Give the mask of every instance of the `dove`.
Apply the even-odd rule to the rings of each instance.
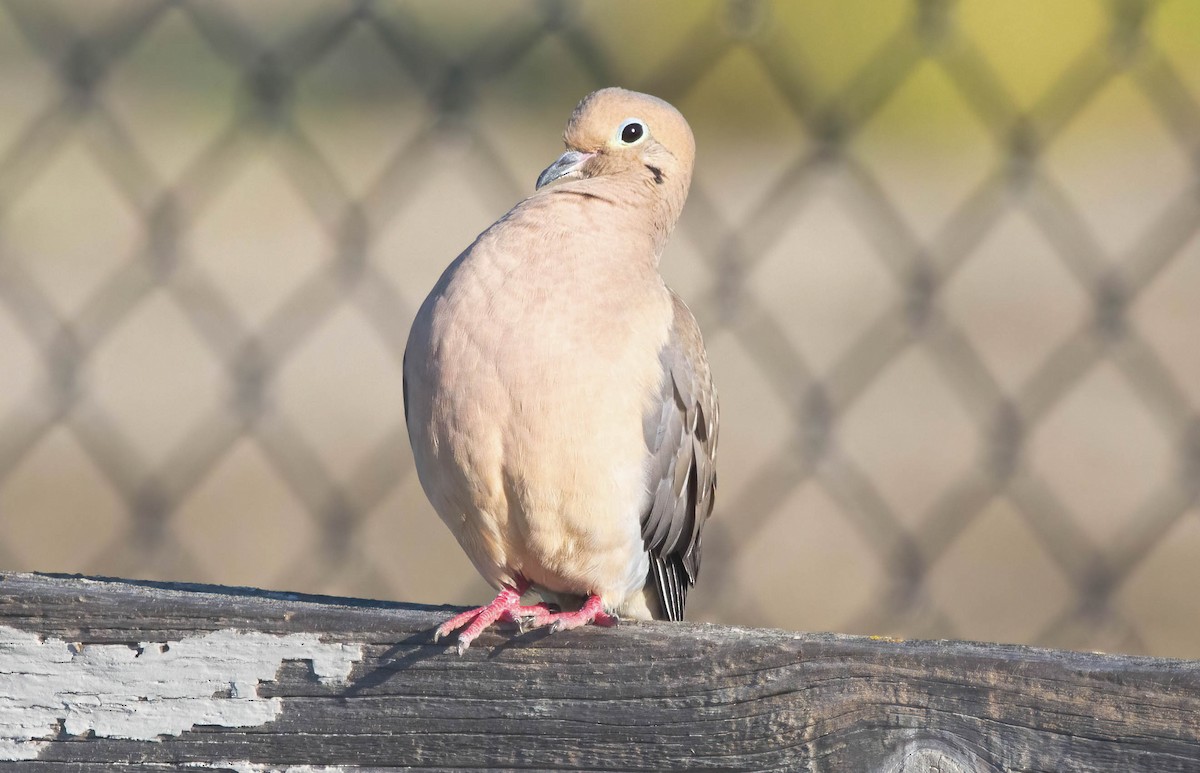
[[[534,192],[488,228],[446,268],[415,316],[404,355],[404,411],[421,488],[480,574],[498,592],[492,602],[450,618],[436,630],[435,639],[458,631],[458,653],[498,620],[560,630],[627,619],[680,620],[700,568],[703,529],[715,503],[718,400],[696,318],[659,275],[659,260],[686,201],[696,146],[685,117],[664,100],[616,87],[587,94],[574,110],[564,132],[566,151],[538,177]],[[538,604],[521,603],[531,590],[543,599]]]

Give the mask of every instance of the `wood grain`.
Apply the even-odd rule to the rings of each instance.
[[[133,770],[271,770],[304,765],[309,770],[487,769],[572,770],[775,770],[973,773],[985,771],[1200,771],[1200,662],[1053,651],[1003,645],[892,640],[691,624],[643,623],[559,633],[487,633],[460,659],[450,642],[432,643],[431,631],[452,609],[226,588],[19,574],[0,575],[0,626],[70,643],[72,653],[105,644],[144,649],[147,644],[191,641],[215,630],[314,635],[359,654],[347,681],[320,680],[305,659],[284,659],[273,678],[257,684],[258,697],[278,700],[275,720],[248,727],[201,725],[146,741],[57,730],[32,760],[0,762],[4,770]],[[13,672],[13,658],[0,647],[0,685],[34,676]]]

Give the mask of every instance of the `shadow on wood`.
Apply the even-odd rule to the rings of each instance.
[[[956,642],[921,642],[685,624],[643,623],[554,634],[487,633],[460,659],[451,641],[434,645],[430,632],[450,609],[215,587],[21,574],[0,575],[0,761],[3,769],[100,771],[169,769],[345,771],[431,767],[609,770],[713,769],[975,773],[986,771],[1200,771],[1200,663]]]

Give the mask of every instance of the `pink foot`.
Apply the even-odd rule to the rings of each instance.
[[[536,618],[535,625],[542,626],[549,625],[552,633],[581,627],[590,623],[607,627],[616,625],[618,620],[615,616],[604,611],[601,597],[591,594],[579,610],[571,612],[549,612]]]
[[[460,628],[464,628],[458,635],[457,649],[461,656],[474,640],[488,627],[501,619],[510,620],[516,619],[513,614],[514,610],[529,609],[519,605],[522,589],[505,587],[498,594],[492,602],[487,605],[466,611],[451,618],[438,627],[434,635],[435,642]]]
[[[543,602],[532,605],[525,605],[514,607],[506,613],[509,619],[518,624],[522,631],[547,625],[556,613],[547,605],[547,604]]]

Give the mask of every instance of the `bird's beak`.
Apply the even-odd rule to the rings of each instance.
[[[584,163],[595,154],[572,150],[568,150],[540,174],[534,188],[539,189],[559,179],[578,172]]]

